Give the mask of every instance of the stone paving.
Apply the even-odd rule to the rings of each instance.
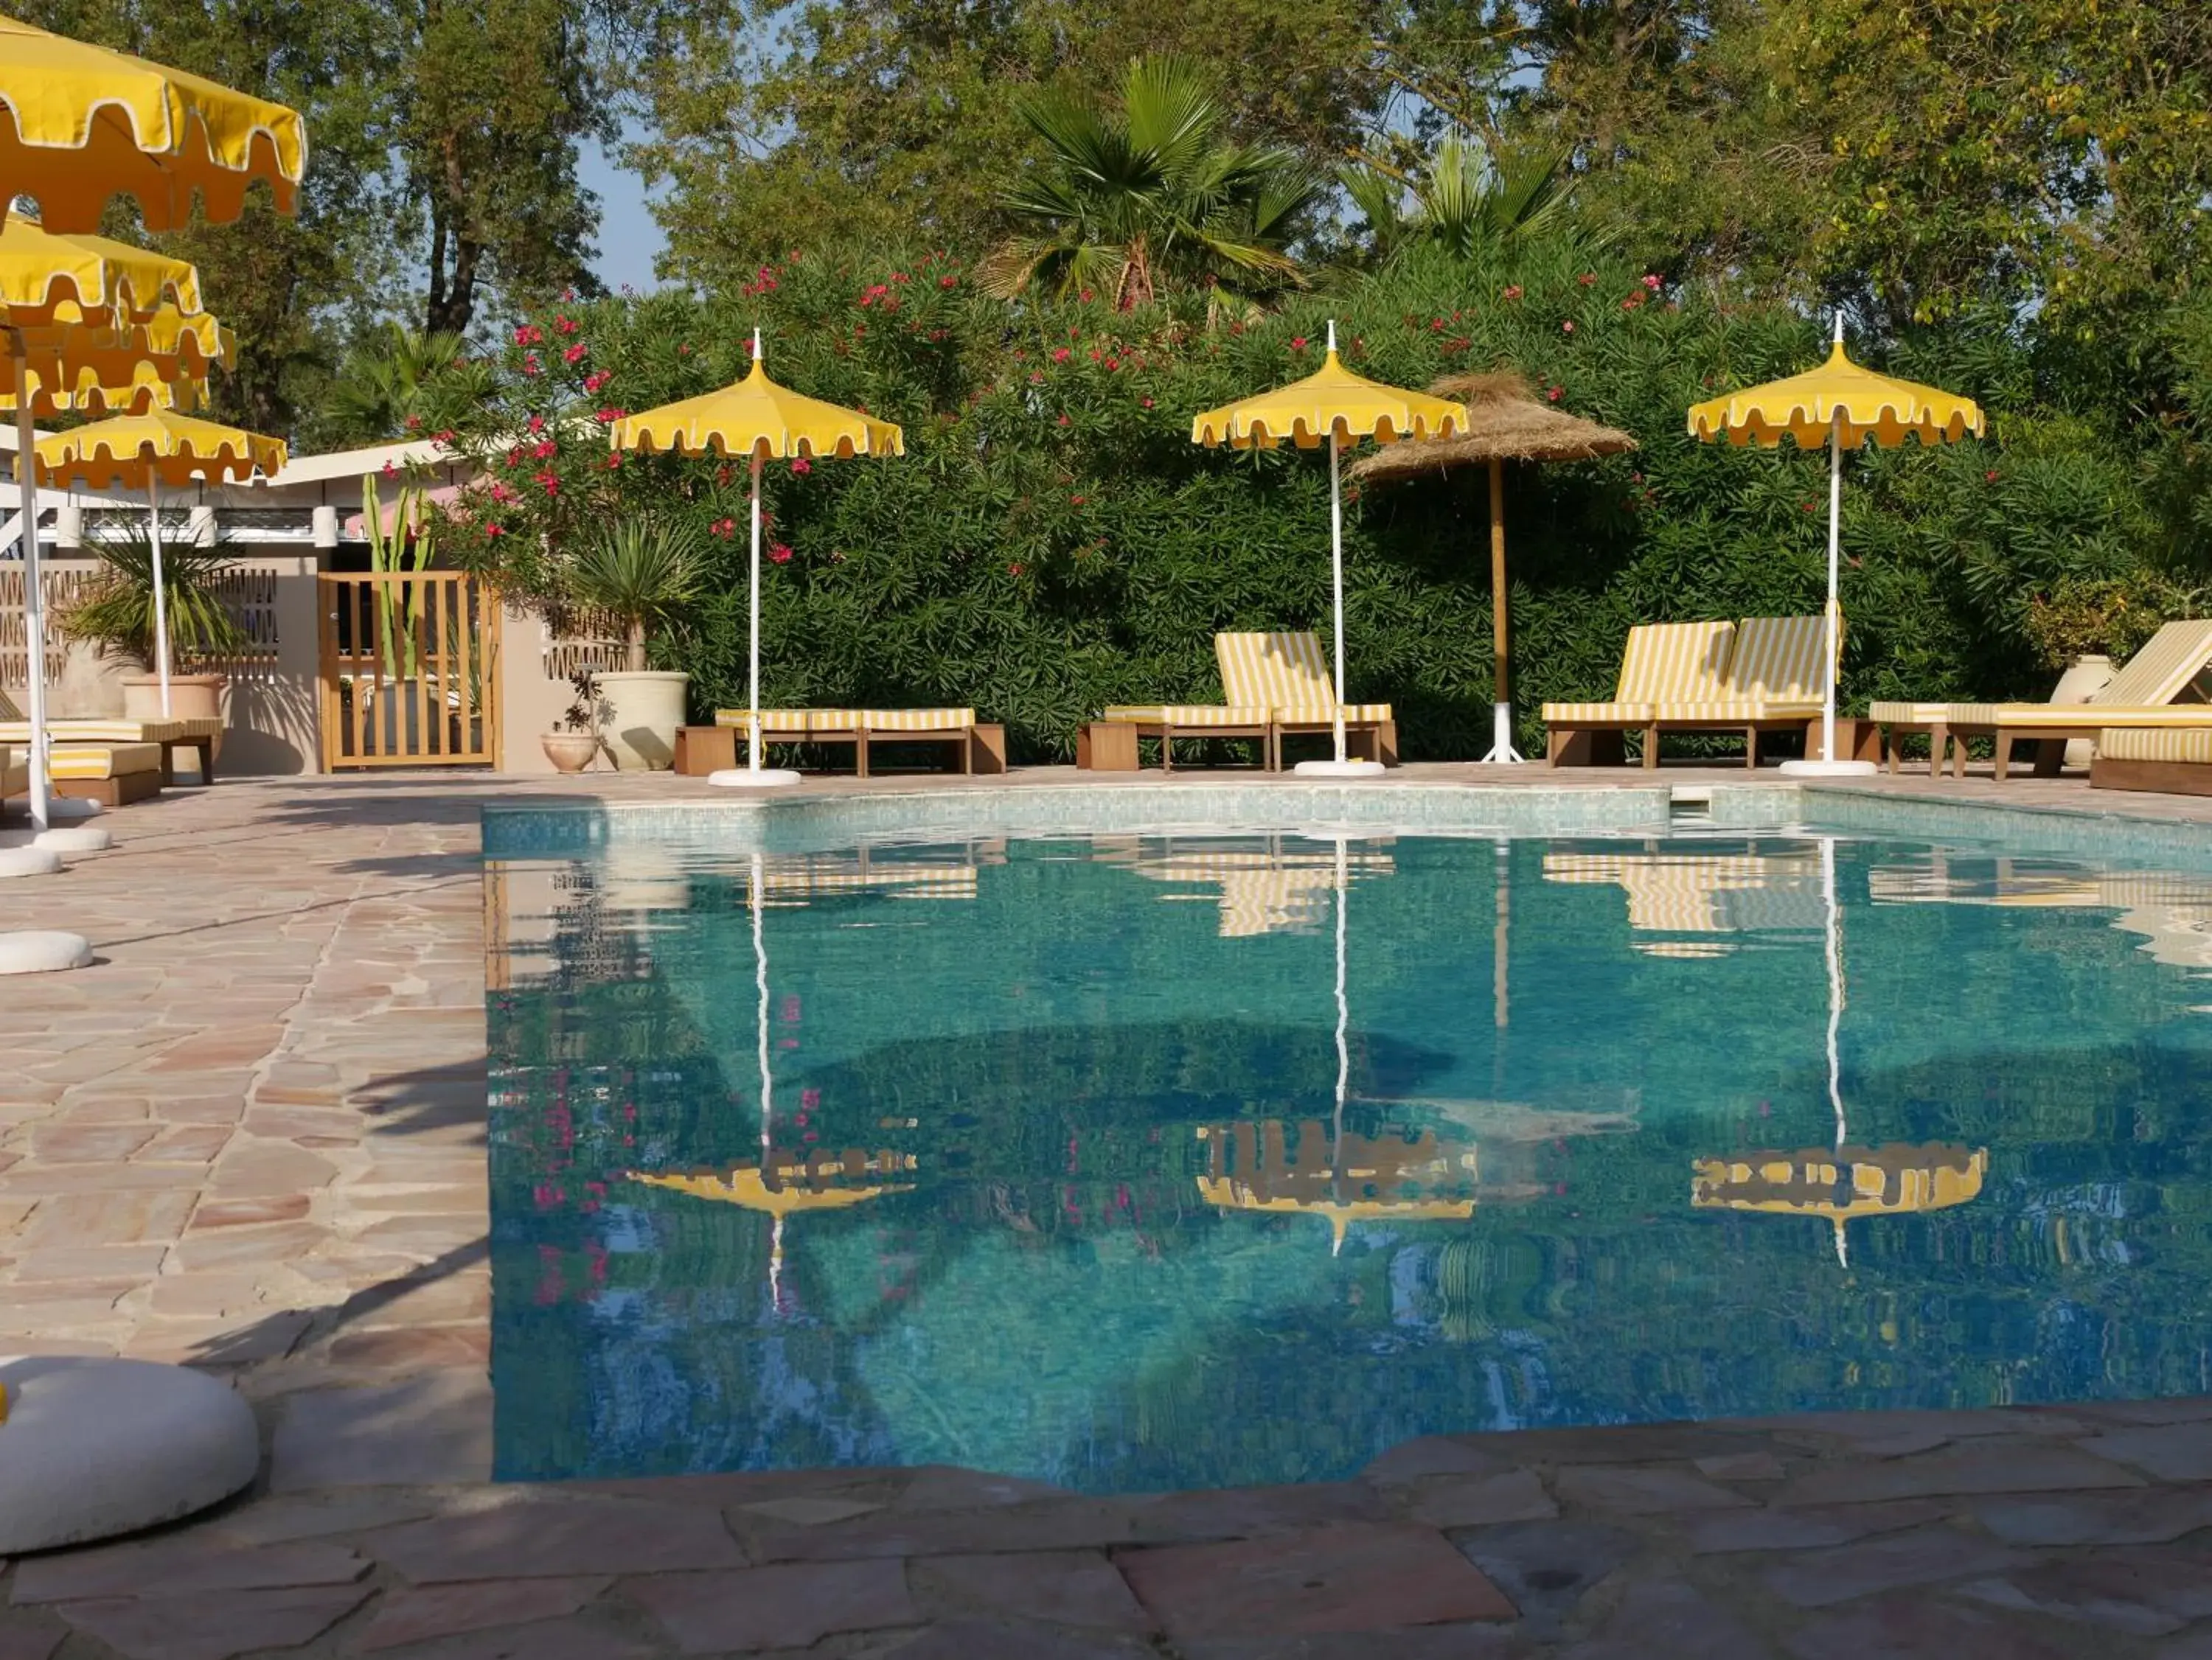
[[[95,967],[0,988],[0,1353],[97,1353],[180,1360],[229,1375],[262,1414],[270,1454],[255,1491],[215,1514],[143,1541],[23,1560],[0,1577],[0,1660],[210,1660],[263,1652],[462,1660],[783,1652],[960,1657],[1343,1657],[1990,1656],[2212,1657],[2212,1400],[1532,1433],[1412,1443],[1345,1484],[1097,1499],[959,1470],[837,1471],[525,1487],[490,1485],[482,902],[476,815],[485,800],[706,794],[694,781],[607,777],[525,781],[471,776],[230,783],[133,807],[109,819],[119,845],[57,877],[0,884],[0,927],[70,927],[93,938]],[[2212,803],[2090,794],[2075,780],[1930,785],[1924,776],[1886,787],[2203,818]],[[1404,777],[1589,785],[1645,777],[1436,766]],[[1668,782],[1741,780],[1741,772],[1666,769]],[[1040,768],[1016,784],[1079,777]]]

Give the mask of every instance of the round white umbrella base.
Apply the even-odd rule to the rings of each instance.
[[[47,848],[26,845],[0,849],[0,879],[50,875],[59,872],[64,868],[58,852]]]
[[[100,815],[104,809],[99,802],[87,798],[65,797],[52,797],[48,803],[48,816],[50,820],[90,818]]]
[[[252,1411],[228,1384],[176,1366],[86,1356],[0,1358],[0,1384],[7,1392],[7,1415],[0,1423],[0,1555],[51,1548],[127,1533],[191,1514],[234,1493],[252,1481],[259,1463],[259,1440]]]
[[[57,930],[21,930],[0,933],[0,976],[57,972],[90,966],[94,960],[89,942],[81,935]]]
[[[1880,770],[1875,763],[1860,760],[1808,759],[1787,760],[1781,763],[1778,770],[1784,774],[1794,777],[1824,778],[1860,778],[1875,776]]]
[[[51,828],[39,833],[32,843],[33,847],[60,852],[94,852],[106,851],[112,846],[112,833],[103,827],[82,826]]]
[[[712,785],[732,788],[769,788],[796,785],[801,782],[801,774],[795,771],[786,769],[764,768],[757,770],[739,767],[717,770],[708,774],[707,782]]]
[[[1298,777],[1329,779],[1366,779],[1382,777],[1388,769],[1380,762],[1359,760],[1322,760],[1297,762],[1292,771]]]

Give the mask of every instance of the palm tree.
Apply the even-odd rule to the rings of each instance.
[[[329,441],[338,445],[367,444],[422,435],[463,424],[471,412],[483,405],[490,389],[489,367],[471,361],[465,337],[452,332],[412,330],[388,320],[348,350],[320,411]]]
[[[1345,172],[1341,183],[1368,224],[1376,255],[1384,257],[1411,240],[1426,240],[1462,257],[1560,229],[1571,188],[1561,180],[1563,158],[1556,154],[1494,154],[1486,144],[1453,133],[1441,142],[1425,170],[1411,180],[1370,163]]]
[[[1119,309],[1147,303],[1169,292],[1205,288],[1249,308],[1305,280],[1285,249],[1323,183],[1290,148],[1235,143],[1223,136],[1224,114],[1194,63],[1174,56],[1134,60],[1122,82],[1118,110],[1065,89],[1041,93],[1023,103],[1020,113],[1047,146],[1044,162],[1003,197],[1002,206],[1024,226],[987,258],[981,276],[988,291],[1008,299],[1040,282],[1062,295],[1085,289],[1109,295]]]

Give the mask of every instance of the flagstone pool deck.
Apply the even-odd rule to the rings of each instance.
[[[1348,1482],[1260,1490],[1090,1499],[959,1469],[837,1470],[537,1487],[490,1483],[481,808],[489,803],[685,799],[708,787],[665,777],[509,779],[473,775],[232,782],[135,806],[106,819],[118,845],[56,877],[0,884],[0,927],[70,927],[94,940],[95,967],[0,984],[0,1352],[111,1354],[181,1361],[230,1377],[261,1415],[269,1453],[254,1491],[212,1513],[141,1540],[0,1564],[0,1660],[222,1660],[234,1654],[551,1660],[799,1652],[949,1660],[1127,1656],[1442,1660],[1448,1657],[2097,1657],[2212,1660],[2212,1399],[1496,1433],[1408,1444]],[[1905,778],[1880,789],[2212,824],[2212,801],[2092,793],[2078,780]],[[1650,775],[1411,766],[1397,780],[1615,787]],[[1072,782],[1085,775],[1038,768],[960,789]],[[1741,783],[1741,770],[1667,768],[1666,784]],[[911,790],[915,779],[807,785],[841,792]],[[1199,772],[1142,779],[1170,790],[1222,778]]]

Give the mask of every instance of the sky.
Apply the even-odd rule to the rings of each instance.
[[[597,240],[599,253],[592,270],[609,290],[619,290],[625,283],[642,293],[659,286],[653,272],[654,257],[665,248],[665,239],[649,212],[647,191],[640,176],[623,167],[597,143],[587,143],[581,153],[580,173],[582,182],[600,197],[601,221]]]

